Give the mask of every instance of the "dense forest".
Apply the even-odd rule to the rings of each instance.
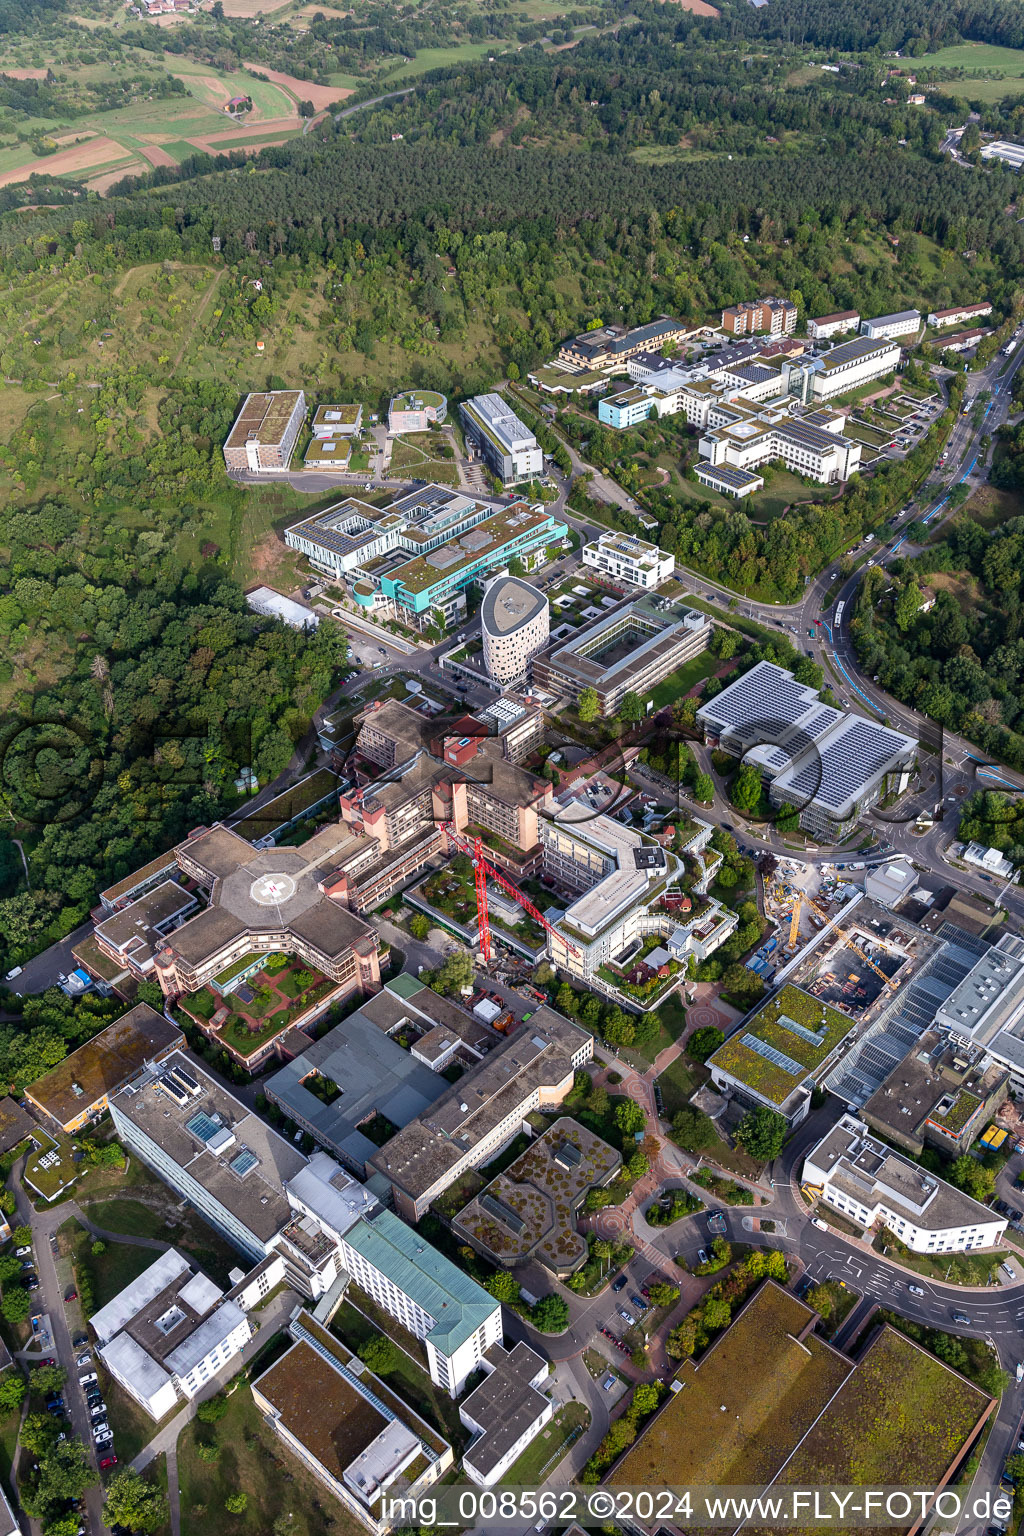
[[[969,516],[961,516],[940,543],[893,567],[893,590],[883,595],[890,576],[879,569],[867,572],[859,588],[851,628],[861,664],[887,692],[970,739],[1011,766],[1024,769],[1024,518],[1013,518],[989,530]]]

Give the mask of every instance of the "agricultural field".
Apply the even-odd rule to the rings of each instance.
[[[0,48],[0,71],[19,79],[42,80],[49,68],[68,84],[48,93],[47,115],[29,116],[11,111],[0,117],[0,186],[13,184],[41,171],[82,181],[92,190],[102,192],[125,175],[141,174],[157,166],[173,166],[198,152],[255,151],[264,145],[280,143],[301,132],[306,119],[300,115],[299,104],[307,101],[317,113],[351,95],[353,82],[318,86],[254,62],[241,69],[226,70],[177,52],[157,54],[115,41],[106,51],[110,57],[83,65],[70,45],[57,36],[50,40],[11,40]],[[253,109],[234,116],[225,110],[230,98],[249,96]],[[5,132],[9,125],[17,129],[17,137]],[[268,77],[256,80],[250,70]]]
[[[901,60],[901,67],[927,72],[948,70],[963,71],[965,77],[940,83],[937,88],[949,93],[994,103],[1007,96],[1021,94],[1024,77],[1024,50],[979,43],[968,43],[947,47],[920,57]],[[987,73],[991,78],[973,78],[977,71]]]

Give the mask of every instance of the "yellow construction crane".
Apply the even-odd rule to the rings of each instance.
[[[788,942],[790,949],[795,946],[798,935],[801,907],[803,898],[799,890],[794,897]]]
[[[848,935],[844,935],[845,942],[852,951],[861,957],[886,985],[892,988],[898,988],[898,983],[894,978],[890,978],[865,952],[862,948],[851,939]]]

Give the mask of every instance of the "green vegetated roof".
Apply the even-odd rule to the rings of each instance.
[[[797,1340],[812,1315],[809,1308],[774,1283],[767,1281],[697,1365],[687,1360],[676,1376],[680,1389],[606,1480],[617,1485],[735,1485],[767,1483],[775,1477],[787,1487],[833,1485],[937,1487],[989,1408],[990,1397],[905,1336],[886,1327],[856,1365],[812,1334]]]
[[[794,985],[787,985],[751,1017],[710,1058],[709,1065],[726,1072],[771,1102],[782,1105],[794,1090],[827,1059],[854,1026],[855,1021]],[[793,1072],[743,1043],[744,1035],[750,1035],[794,1062],[800,1070]],[[823,1030],[821,1044],[815,1044],[785,1024],[786,1018],[814,1033]]]
[[[990,1405],[991,1397],[921,1347],[892,1328],[886,1328],[864,1355],[838,1395],[811,1430],[784,1472],[786,1485],[825,1484],[881,1486],[887,1484],[936,1489]]]
[[[681,1387],[606,1481],[618,1485],[742,1485],[768,1482],[852,1370],[851,1363],[812,1334],[803,1343],[796,1341],[811,1315],[809,1309],[783,1288],[766,1281],[698,1364],[686,1360],[675,1379]]]
[[[961,1088],[949,1109],[942,1115],[933,1110],[928,1117],[931,1122],[952,1134],[957,1134],[965,1128],[983,1101],[981,1097],[965,1088]]]

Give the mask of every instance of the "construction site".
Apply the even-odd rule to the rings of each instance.
[[[909,925],[902,925],[889,915],[876,916],[865,921],[860,910],[864,904],[859,901],[851,911],[849,926],[840,921],[809,954],[805,964],[798,967],[792,978],[808,992],[835,1008],[854,1016],[861,1016],[870,1011],[881,996],[897,989],[903,975],[909,975],[916,957],[917,937]]]

